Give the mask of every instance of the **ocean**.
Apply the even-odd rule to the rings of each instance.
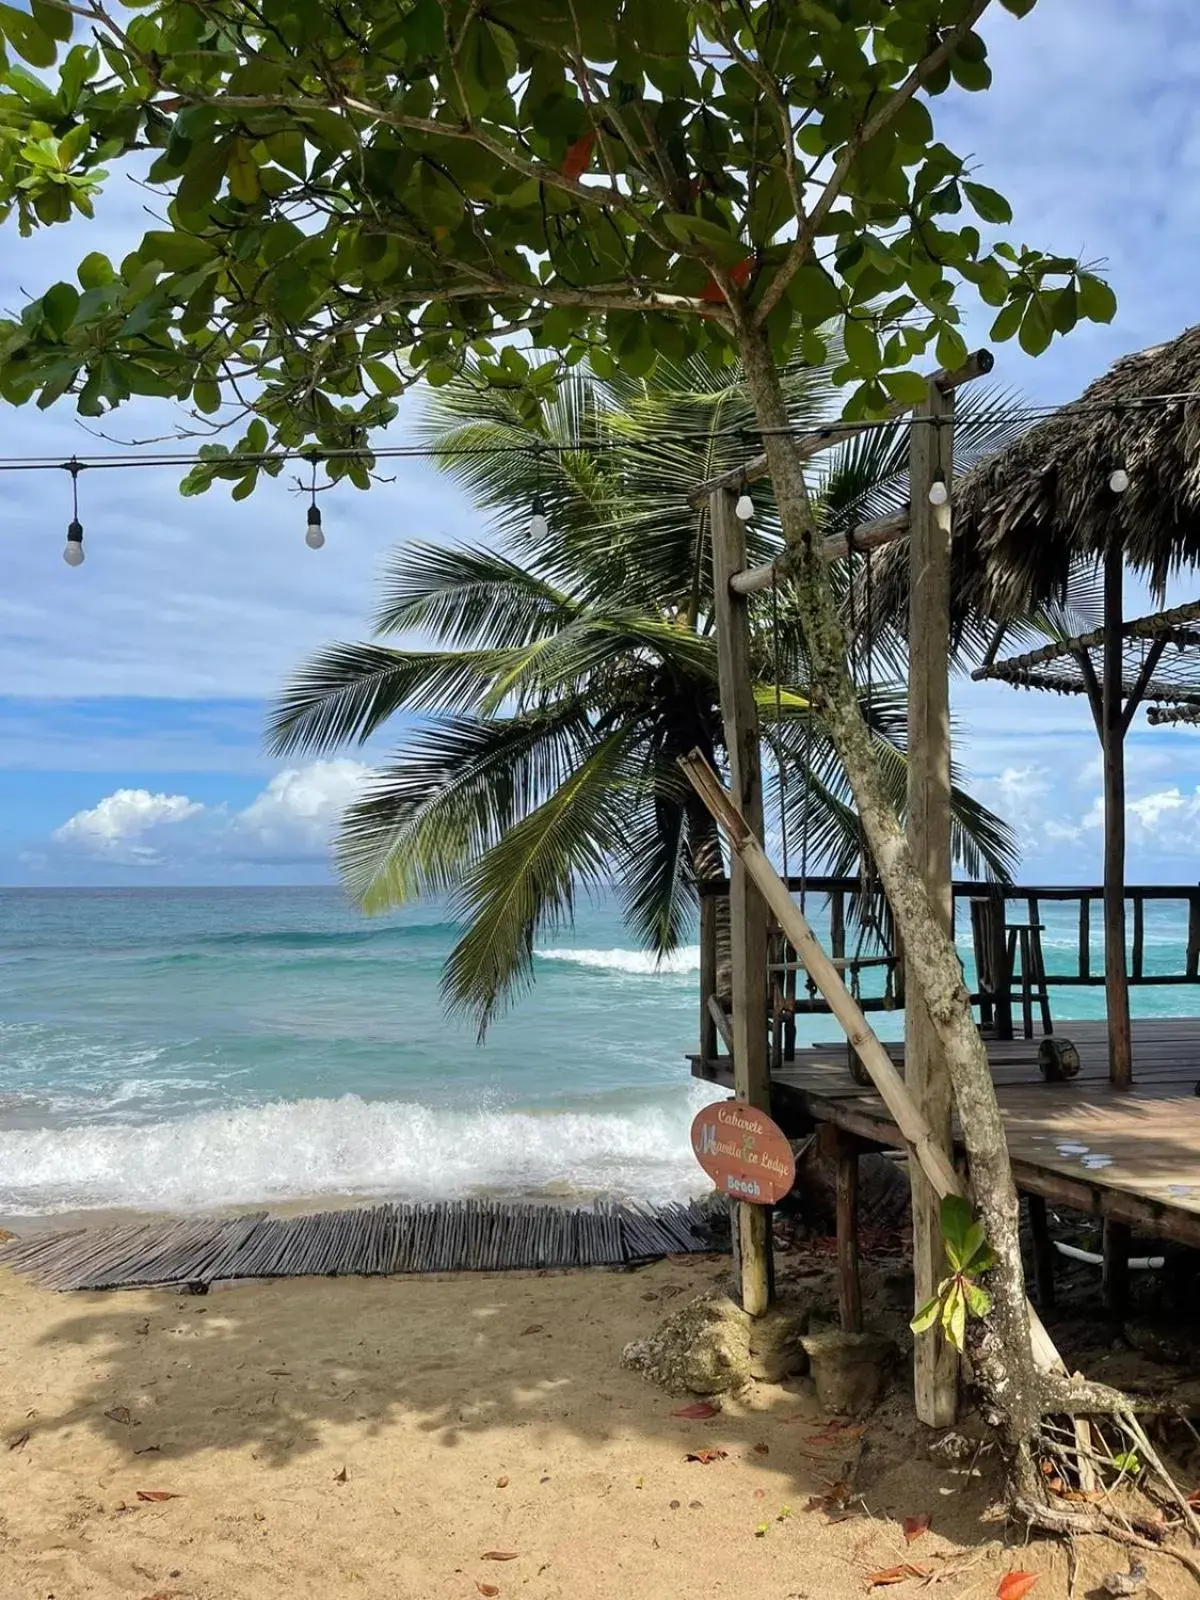
[[[694,1162],[687,1137],[691,1118],[716,1093],[688,1075],[698,1027],[698,949],[686,946],[661,967],[634,946],[613,901],[581,904],[574,925],[538,942],[535,984],[477,1045],[473,1026],[446,1017],[438,990],[439,972],[458,930],[438,906],[415,906],[388,918],[365,920],[333,889],[0,890],[0,1215],[21,1216],[116,1206],[165,1211],[343,1196],[454,1197],[485,1193],[555,1197],[634,1196],[657,1202],[703,1193],[709,1184]],[[1181,906],[1147,909],[1147,967],[1167,971],[1181,960],[1185,930]],[[1075,960],[1075,909],[1048,907],[1044,940],[1048,967]],[[1135,1015],[1194,1009],[1191,988],[1134,990]],[[1102,989],[1055,992],[1055,1019],[1103,1015]],[[828,1017],[801,1020],[801,1039],[837,1037]],[[903,1019],[886,1011],[875,1018],[881,1034],[898,1037]]]

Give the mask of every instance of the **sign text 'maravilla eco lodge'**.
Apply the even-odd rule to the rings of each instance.
[[[737,1101],[726,1101],[707,1106],[696,1115],[691,1128],[692,1146],[697,1159],[721,1192],[737,1200],[766,1205],[775,1204],[791,1190],[796,1172],[792,1149],[781,1131],[765,1113]]]

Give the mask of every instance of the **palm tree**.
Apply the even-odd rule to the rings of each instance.
[[[424,894],[448,894],[465,930],[447,961],[442,984],[449,1007],[473,1013],[481,1029],[532,976],[535,935],[571,917],[579,892],[613,884],[635,936],[662,955],[680,943],[695,910],[695,880],[724,871],[718,831],[675,765],[677,756],[697,747],[718,766],[722,757],[707,512],[688,508],[688,490],[753,453],[753,413],[736,370],[694,361],[682,367],[661,363],[646,380],[577,374],[561,385],[533,434],[514,396],[463,377],[435,393],[421,425],[425,439],[490,522],[494,545],[404,544],[391,558],[371,643],[332,645],[307,662],[273,707],[268,736],[275,754],[320,753],[367,739],[401,711],[424,719],[344,818],[337,856],[348,891],[370,913]],[[768,804],[811,861],[834,873],[855,871],[862,855],[859,827],[835,751],[807,704],[805,640],[784,588],[757,607],[752,639],[759,701],[775,754],[768,776]],[[896,488],[896,439],[884,429],[832,455],[813,481],[821,518],[833,529]],[[1016,854],[1007,826],[956,787],[953,806],[955,859],[972,876],[1008,874]],[[894,643],[887,648],[891,684],[863,684],[865,705],[894,801],[904,808],[904,701]],[[792,417],[804,428],[836,415],[828,371],[797,366],[786,377]],[[782,545],[768,490],[756,488],[757,513],[746,528],[751,562],[769,562]],[[958,433],[960,465],[1004,441],[995,427],[969,422]]]

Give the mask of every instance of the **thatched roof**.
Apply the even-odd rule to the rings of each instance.
[[[999,453],[977,465],[955,483],[953,597],[960,624],[966,611],[1000,618],[1063,596],[1071,573],[1095,561],[1115,537],[1123,545],[1128,565],[1160,592],[1171,572],[1200,562],[1200,329],[1197,325],[1170,342],[1125,357],[1086,389],[1080,400],[1063,407]],[[907,552],[897,547],[877,568],[882,606],[903,607],[907,597]],[[1129,487],[1115,494],[1108,481],[1118,466],[1128,471]]]

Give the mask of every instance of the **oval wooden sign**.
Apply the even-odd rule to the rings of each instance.
[[[767,1205],[778,1203],[791,1189],[795,1178],[795,1162],[791,1147],[780,1129],[766,1114],[735,1100],[708,1105],[696,1115],[690,1132],[696,1158],[720,1191],[739,1201]]]

